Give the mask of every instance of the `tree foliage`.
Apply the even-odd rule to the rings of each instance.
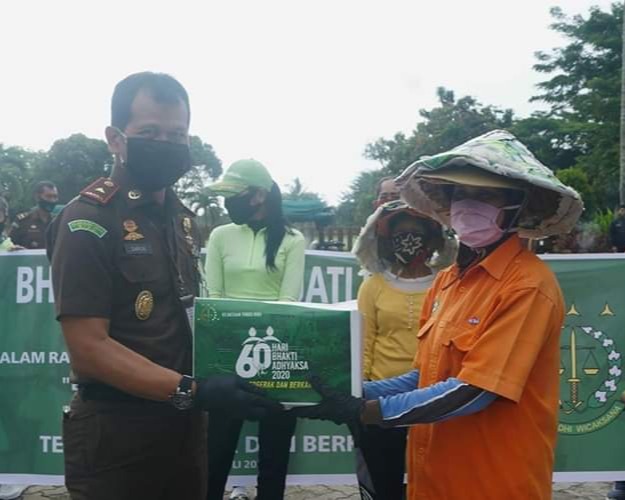
[[[316,201],[323,202],[322,197],[318,193],[314,192],[308,191],[301,181],[300,177],[296,177],[291,184],[287,185],[285,190],[282,194],[284,200],[311,200]]]
[[[537,158],[554,170],[560,178],[580,191],[586,203],[586,218],[591,219],[594,212],[611,208],[618,202],[619,156],[619,126],[621,94],[622,38],[623,4],[619,1],[606,11],[594,6],[586,15],[567,16],[559,7],[551,9],[553,20],[551,29],[564,36],[567,42],[561,47],[536,53],[535,70],[547,78],[538,84],[538,92],[531,100],[546,103],[549,109],[525,118],[516,118],[512,111],[482,104],[469,95],[456,99],[453,91],[441,87],[437,91],[439,103],[434,109],[419,111],[415,128],[410,134],[399,132],[389,139],[383,137],[365,147],[365,157],[379,161],[380,171],[362,173],[357,177],[343,197],[338,212],[344,223],[362,224],[369,212],[376,179],[386,175],[397,175],[407,166],[422,156],[435,154],[458,145],[471,138],[497,128],[509,130],[530,148]]]
[[[59,190],[59,199],[61,203],[66,203],[74,197],[86,186],[98,178],[109,175],[113,164],[113,158],[106,143],[102,140],[89,138],[82,134],[74,134],[69,137],[55,141],[49,151],[44,155],[34,170],[32,176],[34,181],[47,180],[54,182]]]
[[[175,186],[175,190],[182,200],[195,210],[198,211],[206,212],[211,216],[211,220],[218,217],[220,213],[220,208],[216,198],[207,187],[221,175],[223,170],[221,161],[217,156],[213,148],[210,144],[204,143],[200,137],[196,136],[190,136],[190,148],[191,160],[193,167]]]
[[[535,70],[550,78],[538,84],[539,92],[532,100],[546,102],[550,107],[548,118],[556,130],[554,148],[568,159],[562,164],[555,164],[556,168],[574,166],[582,170],[587,176],[594,199],[599,200],[608,208],[618,201],[620,92],[621,84],[623,4],[615,2],[609,11],[603,11],[597,7],[592,8],[586,17],[581,15],[567,16],[559,7],[551,10],[554,21],[550,28],[566,37],[567,45],[545,52],[538,52]],[[549,132],[546,128],[538,127],[532,132],[534,136]]]
[[[82,134],[74,134],[69,137],[55,141],[47,152],[33,152],[16,146],[6,147],[0,144],[0,195],[7,198],[13,214],[30,208],[33,204],[32,189],[37,182],[47,180],[54,182],[58,187],[61,203],[66,203],[76,196],[86,186],[98,178],[110,175],[113,164],[113,158],[105,141],[87,137]],[[190,136],[190,148],[193,169],[175,186],[177,193],[194,209],[202,212],[206,221],[218,221],[221,214],[221,209],[215,198],[206,187],[222,174],[222,165],[211,145],[204,142],[198,136]]]
[[[16,146],[5,147],[0,143],[0,196],[6,198],[10,205],[11,213],[14,213],[25,210],[33,204],[31,193],[32,173],[36,166],[40,160],[42,153],[34,152]]]
[[[399,132],[391,139],[380,139],[365,148],[365,157],[379,161],[387,175],[400,173],[407,166],[422,156],[436,154],[451,148],[471,138],[496,128],[510,128],[513,116],[512,110],[502,110],[493,106],[484,106],[473,97],[467,96],[457,99],[453,91],[440,86],[437,90],[439,105],[431,110],[419,110],[420,121],[409,136]]]
[[[362,225],[371,211],[375,195],[375,188],[381,177],[400,174],[407,166],[423,156],[432,155],[449,149],[471,138],[497,128],[509,128],[513,122],[513,114],[511,110],[502,110],[494,106],[484,106],[473,97],[467,96],[457,99],[453,91],[440,87],[437,91],[439,105],[430,110],[419,110],[420,121],[410,135],[398,133],[391,139],[381,138],[365,147],[365,157],[380,162],[382,168],[376,171],[362,172],[352,183],[348,191],[344,194],[337,212],[338,220],[343,224]]]

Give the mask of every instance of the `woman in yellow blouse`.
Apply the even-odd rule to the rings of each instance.
[[[363,373],[365,380],[378,380],[397,376],[410,370],[418,348],[417,337],[421,308],[427,291],[434,280],[436,269],[451,263],[457,246],[453,237],[447,236],[440,225],[415,211],[399,200],[380,206],[369,219],[353,250],[363,266],[371,275],[362,283],[358,296],[358,306],[364,321]],[[384,429],[370,425],[361,435],[360,449],[366,468],[359,464],[359,480],[363,498],[398,500],[402,498],[405,463],[406,429],[402,428]]]

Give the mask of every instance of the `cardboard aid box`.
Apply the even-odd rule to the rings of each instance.
[[[204,298],[195,300],[194,320],[194,373],[198,378],[217,374],[234,373],[267,391],[268,395],[289,407],[316,404],[320,398],[307,381],[308,374],[318,374],[330,387],[358,396],[362,395],[362,343],[361,322],[355,301],[328,305],[324,304],[273,302],[245,300]]]

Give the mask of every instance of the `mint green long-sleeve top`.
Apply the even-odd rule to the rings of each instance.
[[[267,269],[265,252],[266,240],[266,232],[264,228],[255,233],[249,226],[230,224],[215,228],[208,239],[205,268],[205,275],[209,297],[282,301],[298,301],[301,292],[304,274],[305,240],[302,234],[296,230],[287,231],[276,255],[275,262],[277,270],[273,271]]]

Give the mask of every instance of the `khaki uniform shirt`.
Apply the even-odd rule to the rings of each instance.
[[[43,211],[37,207],[33,207],[30,211],[18,213],[12,225],[10,236],[14,244],[22,246],[28,249],[44,249],[46,244],[45,235],[47,229],[52,219],[51,215]]]
[[[172,191],[168,189],[164,205],[157,204],[152,198],[109,179],[102,178],[83,190],[80,196],[68,204],[52,223],[48,236],[57,319],[67,316],[100,317],[110,320],[110,336],[125,346],[158,364],[185,374],[192,373],[192,335],[187,313],[200,286],[199,261],[199,233],[193,220],[194,214],[184,207]]]

